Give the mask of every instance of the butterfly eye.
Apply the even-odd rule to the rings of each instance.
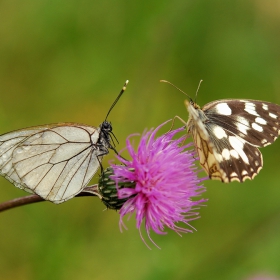
[[[106,132],[109,133],[107,132],[112,132],[112,126],[108,121],[104,121],[101,126],[101,130]]]

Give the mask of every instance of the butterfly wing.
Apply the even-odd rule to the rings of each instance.
[[[189,129],[193,136],[197,149],[201,164],[212,179],[217,179],[226,182],[230,182],[234,180],[242,182],[246,179],[252,179],[258,174],[262,167],[262,155],[257,147],[263,147],[272,143],[277,139],[280,128],[279,120],[280,116],[280,106],[267,102],[251,100],[242,100],[226,99],[212,102],[204,106],[202,110],[187,102],[187,107],[190,114],[190,118],[188,124]]]
[[[56,124],[33,127],[4,134],[0,136],[0,174],[10,181],[17,187],[38,195],[47,200],[57,203],[63,202],[73,197],[83,190],[100,166],[100,162],[104,153],[96,144],[98,140],[100,132],[100,128],[71,123]]]
[[[195,125],[188,128],[191,133],[196,147],[196,148],[199,158],[200,163],[201,165],[208,174],[210,178],[223,180],[224,175],[219,168],[216,158],[214,154],[214,146],[210,143],[209,142],[209,134],[204,132],[199,129]]]
[[[217,135],[221,133],[220,126],[213,124],[208,124],[206,128],[209,133],[210,140],[212,148],[212,155],[210,154],[208,162],[209,162],[209,167],[212,163],[209,174],[212,179],[218,179],[224,182],[229,182],[234,181],[242,182],[247,179],[252,179],[258,174],[261,169],[263,165],[262,155],[258,148],[249,144],[241,138],[230,131],[227,131],[225,137],[221,139],[217,139]]]
[[[251,145],[258,147],[264,147],[274,142],[278,137],[280,130],[280,107],[279,105],[267,102],[254,100],[247,100],[226,99],[220,100],[209,103],[202,108],[203,111],[211,123],[214,123],[220,126],[227,131],[229,131],[243,139]]]

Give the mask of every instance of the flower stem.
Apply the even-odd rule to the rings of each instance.
[[[34,194],[26,196],[17,198],[7,201],[0,203],[0,212],[11,209],[17,207],[34,203],[46,201],[46,200],[35,194]],[[100,197],[100,196],[98,192],[97,184],[95,185],[89,186],[85,188],[82,192],[76,195],[75,197],[90,196],[96,196]]]
[[[9,209],[25,205],[37,202],[44,201],[40,196],[36,195],[32,194],[34,195],[30,195],[23,197],[16,198],[8,201],[6,201],[0,204],[0,212],[2,212]]]

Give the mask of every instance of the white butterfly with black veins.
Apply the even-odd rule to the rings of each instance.
[[[126,88],[127,81],[111,107],[104,121],[99,127],[95,127],[74,123],[61,123],[38,126],[15,131],[0,135],[0,175],[2,175],[17,187],[26,191],[37,194],[44,199],[58,204],[70,199],[79,193],[83,190],[100,167],[103,156],[109,153],[108,149],[112,149],[117,152],[111,143],[112,126],[107,120],[108,115]]]
[[[227,183],[233,181],[242,182],[247,179],[252,179],[259,173],[262,168],[263,164],[262,154],[258,148],[267,146],[274,142],[278,137],[280,133],[280,106],[269,102],[254,100],[224,99],[211,102],[205,105],[202,109],[190,98],[190,101],[186,100],[185,104],[189,113],[189,118],[186,124],[180,117],[176,117],[185,123],[188,130],[192,135],[197,151],[199,157],[200,163],[211,179],[216,179]]]

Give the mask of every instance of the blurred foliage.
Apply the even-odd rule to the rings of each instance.
[[[126,91],[109,117],[119,142],[118,149],[124,148],[127,135],[158,125],[164,121],[178,115],[187,120],[187,113],[183,103],[185,96],[168,84],[159,83],[159,79],[167,79],[193,97],[200,79],[204,79],[198,95],[198,103],[202,105],[218,98],[248,98],[265,100],[280,104],[280,5],[278,0],[229,0],[143,1],[31,0],[1,0],[0,5],[0,133],[34,125],[65,121],[70,121],[97,126],[102,122],[109,108],[126,79],[130,80]],[[263,272],[274,275],[280,275],[280,207],[279,174],[280,140],[263,150],[264,168],[254,180],[242,184],[234,183],[227,185],[217,182],[206,181],[207,192],[203,195],[210,200],[201,211],[201,218],[191,223],[198,231],[181,237],[171,232],[164,236],[151,236],[162,249],[148,250],[139,237],[133,218],[126,224],[130,230],[120,233],[118,225],[119,215],[113,211],[103,211],[104,207],[97,198],[75,198],[59,206],[46,202],[23,207],[2,213],[0,217],[0,279],[214,279],[245,279],[251,275]],[[23,196],[24,192],[14,187],[5,178],[1,178],[1,201]],[[115,158],[112,152],[103,162],[106,168],[108,160]]]

